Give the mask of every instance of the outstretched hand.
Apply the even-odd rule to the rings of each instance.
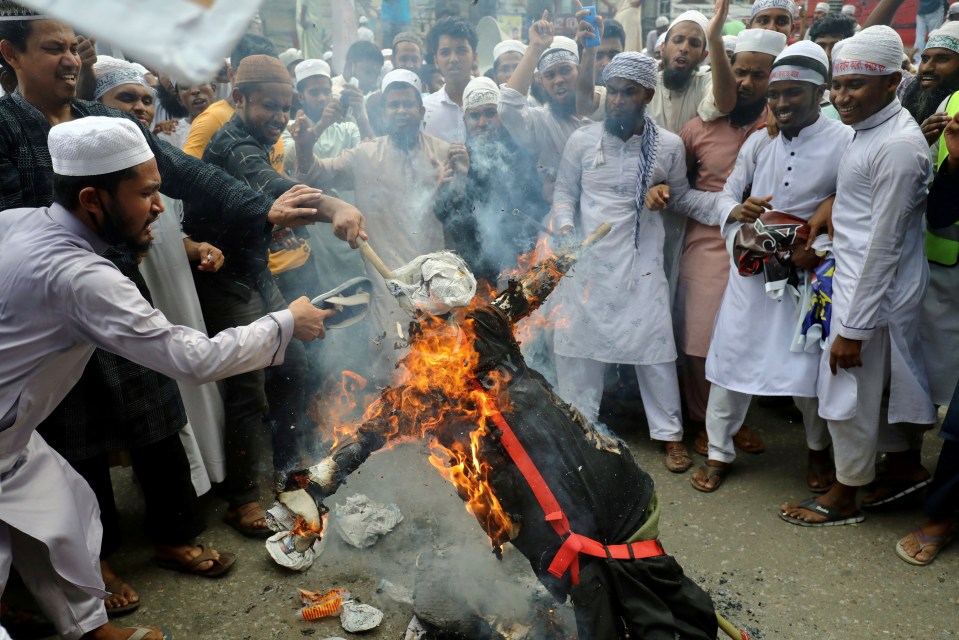
[[[547,50],[551,46],[554,35],[554,28],[552,23],[549,19],[549,12],[544,10],[543,14],[541,19],[534,22],[530,27],[529,32],[529,47],[543,51]]]

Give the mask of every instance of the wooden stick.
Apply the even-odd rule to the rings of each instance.
[[[749,636],[745,632],[740,630],[731,623],[725,618],[717,612],[716,613],[719,629],[727,635],[727,636],[736,640],[748,640]]]
[[[357,244],[360,251],[364,257],[384,279],[395,279],[395,274],[390,270],[367,242],[361,238],[357,238]]]
[[[585,239],[583,241],[581,246],[585,249],[608,234],[612,228],[608,223],[603,223],[598,227]]]

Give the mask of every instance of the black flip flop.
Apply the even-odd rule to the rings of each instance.
[[[804,527],[819,527],[839,526],[862,523],[865,519],[864,514],[859,510],[850,516],[842,515],[836,510],[817,503],[815,498],[809,498],[800,502],[797,506],[804,509],[817,513],[826,517],[826,521],[820,522],[809,522],[790,516],[783,511],[779,513],[780,518],[791,524]]]

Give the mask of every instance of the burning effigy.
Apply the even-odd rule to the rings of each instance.
[[[446,252],[423,257],[397,273],[378,267],[412,311],[408,355],[399,363],[397,379],[366,410],[360,423],[349,430],[317,465],[291,473],[270,514],[278,530],[270,554],[277,558],[277,541],[301,565],[311,562],[314,544],[323,537],[327,500],[375,451],[404,440],[430,439],[430,464],[453,485],[487,535],[497,556],[508,542],[529,561],[538,579],[558,602],[572,601],[580,638],[716,638],[717,620],[710,597],[687,577],[676,560],[666,554],[658,540],[660,509],[651,477],[638,466],[624,442],[586,419],[560,398],[542,376],[526,364],[514,335],[514,325],[537,309],[584,252],[610,229],[605,225],[581,243],[566,248],[510,279],[505,289],[488,301],[472,294],[476,284],[461,258]]]

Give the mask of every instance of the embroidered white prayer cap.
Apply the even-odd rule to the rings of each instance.
[[[154,156],[139,126],[131,120],[120,117],[90,116],[55,125],[48,134],[48,146],[55,174],[66,176],[87,176],[102,175],[133,167],[148,161]]]
[[[754,19],[761,12],[772,9],[782,9],[788,11],[791,17],[794,14],[795,6],[792,0],[755,0],[752,5],[751,10],[750,20]]]
[[[655,24],[656,28],[668,26],[670,23],[669,19],[666,15],[662,15],[656,18]]]
[[[422,82],[417,74],[406,69],[394,69],[385,75],[381,84],[381,91],[384,92],[389,85],[395,83],[404,83],[412,85],[417,91],[422,92]]]
[[[322,60],[314,59],[309,59],[299,63],[294,69],[296,85],[299,86],[300,82],[310,77],[321,76],[332,79],[332,73],[329,64]]]
[[[95,78],[94,98],[98,100],[105,94],[115,88],[127,84],[136,84],[154,90],[145,80],[145,75],[149,72],[146,68],[139,64],[105,55],[99,55],[97,61],[93,67]]]
[[[881,76],[901,71],[901,63],[904,50],[901,38],[896,31],[886,25],[877,25],[862,30],[851,38],[841,41],[844,45],[837,51],[833,49],[833,77],[856,74]]]
[[[762,29],[747,29],[740,32],[737,37],[735,53],[748,52],[764,53],[773,56],[774,58],[780,54],[786,46],[787,40],[785,35],[777,31]]]
[[[848,16],[855,17],[856,13],[856,7],[853,5],[847,5],[849,4],[841,6],[841,13]]]
[[[578,46],[574,40],[564,36],[554,36],[553,40],[549,48],[540,57],[536,69],[542,73],[551,67],[563,63],[568,62],[577,66],[580,60]]]
[[[830,8],[828,2],[820,2],[816,4],[814,11],[815,12],[830,13]]]
[[[770,84],[781,81],[800,81],[809,82],[818,86],[826,83],[829,61],[822,47],[808,40],[801,40],[784,48],[774,61],[769,80]]]
[[[483,105],[492,104],[498,104],[500,92],[499,88],[493,80],[484,76],[480,76],[472,79],[467,85],[464,90],[463,97],[463,108],[466,110]]]
[[[947,21],[940,28],[933,31],[929,34],[924,50],[932,48],[944,48],[959,53],[959,21]]]
[[[525,53],[526,47],[523,43],[517,40],[505,40],[495,44],[493,51],[493,60],[495,61],[502,55],[509,52],[516,52],[522,55]]]

